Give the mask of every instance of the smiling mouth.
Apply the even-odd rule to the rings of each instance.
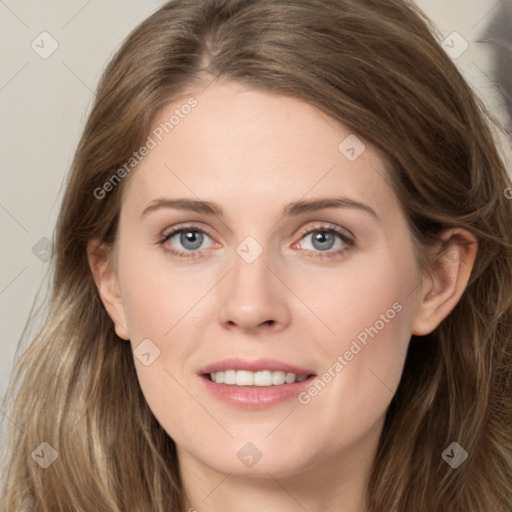
[[[248,387],[266,387],[279,386],[287,384],[301,383],[313,375],[307,374],[299,375],[295,373],[280,371],[263,370],[254,372],[246,370],[240,370],[230,369],[228,370],[220,371],[204,374],[205,377],[210,381],[217,384],[223,384],[231,386]]]

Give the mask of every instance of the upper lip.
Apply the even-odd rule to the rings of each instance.
[[[208,374],[228,370],[245,370],[255,372],[264,370],[277,371],[282,371],[288,373],[295,373],[297,376],[314,374],[313,371],[288,364],[278,360],[272,359],[261,359],[249,360],[238,358],[230,358],[215,362],[204,367],[199,372],[199,374]]]

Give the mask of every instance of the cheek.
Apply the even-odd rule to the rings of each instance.
[[[158,421],[170,432],[185,428],[191,431],[198,427],[191,421],[190,426],[182,414],[172,414],[176,410],[193,410],[197,405],[183,389],[190,384],[184,381],[182,371],[186,371],[184,365],[193,351],[197,349],[195,345],[194,326],[190,319],[202,311],[202,306],[198,302],[208,289],[209,277],[188,271],[169,271],[170,266],[163,255],[153,251],[134,250],[121,252],[124,246],[120,242],[120,255],[118,269],[122,300],[139,383],[148,404]]]
[[[392,350],[403,350],[403,345],[398,342],[404,339],[408,340],[411,317],[413,291],[418,280],[412,254],[404,254],[400,257],[390,251],[386,253],[378,253],[355,260],[331,273],[309,278],[298,277],[294,288],[307,300],[307,304],[323,324],[318,327],[326,332],[319,338],[326,354],[337,355],[342,351],[349,350],[352,340],[357,340],[363,345],[373,339],[380,339],[380,344],[374,348],[379,351]]]
[[[135,247],[131,252],[125,251],[119,259],[118,269],[121,286],[121,292],[128,330],[132,338],[132,342],[146,338],[164,341],[170,339],[174,328],[206,291],[204,276],[199,276],[193,272],[173,269],[162,249],[153,246],[150,250]]]
[[[319,390],[308,389],[309,396],[303,396],[303,403],[308,402],[311,415],[329,416],[323,425],[339,425],[341,420],[344,432],[362,432],[370,428],[385,412],[394,395],[400,380],[411,334],[410,329],[414,308],[413,297],[414,283],[418,280],[413,255],[405,252],[400,257],[390,252],[387,256],[381,253],[371,264],[357,265],[341,273],[339,278],[331,281],[322,302],[317,302],[315,306],[337,336],[324,337],[323,349],[326,372],[319,376],[323,384],[318,385]],[[325,400],[340,407],[325,409]]]

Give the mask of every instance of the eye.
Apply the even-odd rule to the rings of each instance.
[[[190,257],[195,258],[201,255],[200,249],[205,249],[203,245],[207,239],[213,240],[205,231],[194,226],[186,226],[174,229],[170,232],[163,234],[160,244],[164,246],[164,249],[174,255],[182,257]]]
[[[294,244],[294,248],[299,248],[304,250],[308,254],[314,257],[333,257],[341,255],[352,248],[355,244],[353,235],[348,232],[336,226],[330,225],[328,226],[317,226],[313,229],[309,229],[306,233],[302,234],[301,241],[305,239],[306,243],[300,242]]]
[[[348,231],[333,225],[321,225],[308,230],[302,234],[299,242],[293,244],[293,248],[300,249],[310,256],[320,258],[329,258],[339,256],[350,250],[355,244],[353,235]],[[198,258],[204,256],[204,250],[218,245],[205,230],[196,226],[181,226],[163,234],[159,242],[165,250],[175,256],[182,258]],[[204,244],[210,239],[210,245],[205,248]]]

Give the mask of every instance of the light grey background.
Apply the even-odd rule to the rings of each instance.
[[[43,237],[52,238],[62,192],[61,186],[93,99],[95,88],[101,72],[109,58],[131,29],[161,5],[162,1],[109,0],[39,1],[33,0],[0,0],[0,28],[1,50],[0,89],[1,127],[0,166],[0,232],[2,244],[0,254],[0,394],[4,392],[13,364],[18,341],[34,298],[48,266],[31,251]],[[499,6],[500,0],[418,0],[419,5],[433,18],[444,38],[456,30],[469,44],[468,50],[455,60],[464,74],[498,117],[503,119],[503,100],[489,78],[490,66],[488,47],[477,42]],[[35,39],[41,51],[49,49],[50,39],[42,43],[40,33],[47,31],[58,44],[58,49],[45,60],[30,46]],[[510,169],[510,149],[506,149]]]

